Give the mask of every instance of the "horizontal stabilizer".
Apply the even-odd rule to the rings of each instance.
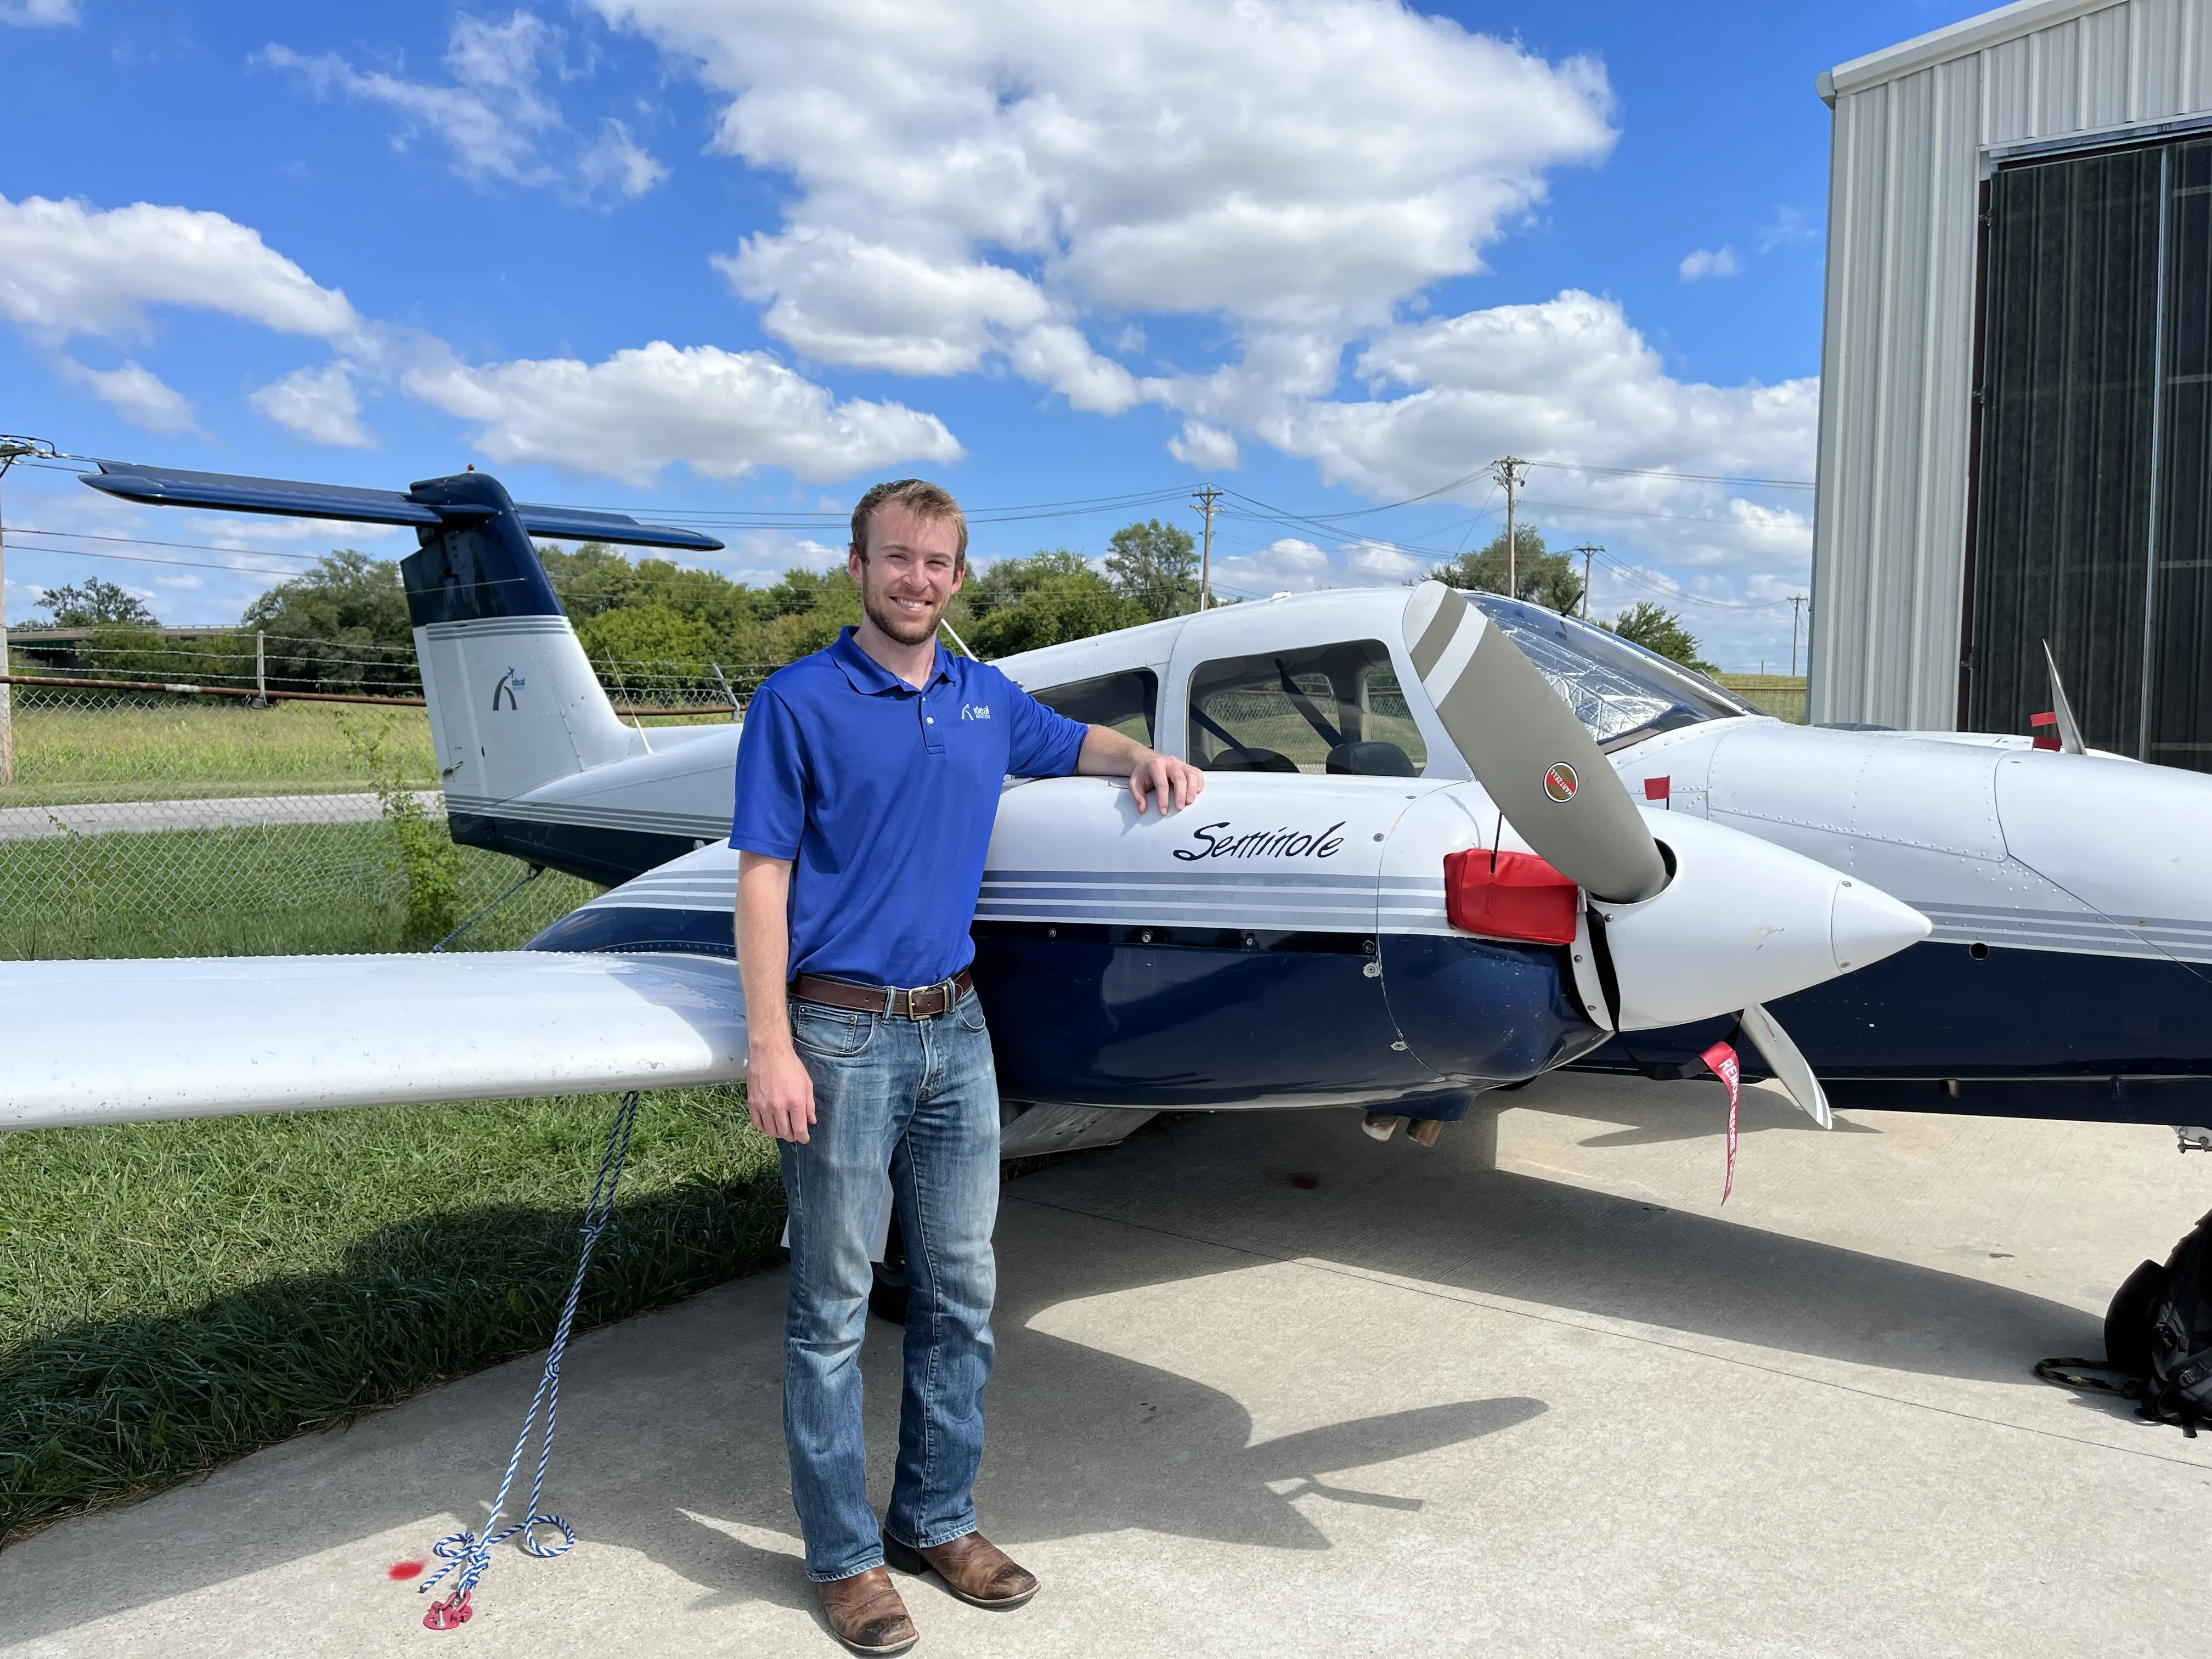
[[[189,507],[240,512],[437,528],[472,512],[466,505],[434,506],[397,491],[166,469],[101,460],[99,473],[82,475],[84,483],[111,495],[149,505]],[[626,515],[564,507],[517,504],[515,510],[526,533],[554,538],[703,551],[722,549],[722,542],[697,532],[641,523]]]
[[[744,997],[735,964],[698,957],[488,952],[445,955],[125,960],[0,963],[0,1018],[9,1032],[5,1068],[0,1068],[0,1130],[276,1111],[672,1087],[743,1081],[747,1054]]]

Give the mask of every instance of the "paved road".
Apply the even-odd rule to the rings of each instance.
[[[911,1587],[926,1655],[1500,1655],[2143,1656],[2179,1652],[2212,1518],[2212,1437],[2192,1441],[2032,1381],[2035,1358],[2097,1351],[2102,1302],[2141,1255],[2162,1252],[2212,1200],[2212,1160],[2177,1158],[2168,1130],[1859,1115],[1825,1136],[1769,1095],[1751,1095],[1736,1195],[1723,1212],[1715,1086],[1553,1079],[1515,1097],[1493,1132],[1459,1125],[1433,1151],[1364,1141],[1348,1113],[1188,1119],[1009,1186],[1000,1229],[1000,1359],[981,1504],[987,1527],[1047,1582],[1030,1609],[994,1617]],[[551,1501],[584,1537],[563,1561],[501,1555],[464,1635],[423,1632],[421,1599],[386,1576],[488,1500],[537,1376],[526,1361],[435,1391],[344,1431],[308,1436],[140,1505],[61,1525],[0,1556],[0,1650],[14,1656],[425,1653],[442,1641],[477,1655],[834,1655],[799,1566],[778,1419],[780,1272],[586,1337],[570,1360]],[[896,1333],[873,1327],[866,1358],[880,1484],[896,1412]]]
[[[119,833],[145,833],[281,824],[371,822],[382,816],[380,799],[372,793],[88,804],[0,809],[0,842]],[[416,792],[415,799],[433,813],[442,811],[442,794],[436,791]]]

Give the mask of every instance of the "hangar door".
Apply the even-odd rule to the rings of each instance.
[[[1983,284],[1973,541],[1968,583],[1963,720],[1971,730],[2026,732],[2031,714],[2051,707],[2042,645],[2049,641],[2090,744],[2167,764],[2212,771],[2212,138],[2002,167],[1989,181]]]

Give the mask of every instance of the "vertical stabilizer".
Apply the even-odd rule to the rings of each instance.
[[[483,473],[468,473],[415,484],[408,498],[436,509],[441,523],[417,529],[422,547],[401,563],[441,776],[457,838],[464,837],[465,820],[546,783],[629,757],[634,736],[618,720],[561,607],[514,504],[498,481]]]
[[[710,553],[724,544],[704,533],[577,507],[515,503],[495,478],[473,471],[416,483],[407,492],[101,461],[80,481],[106,494],[142,504],[412,526],[422,545],[401,566],[453,839],[574,869],[596,879],[621,879],[635,870],[636,847],[611,858],[565,860],[529,829],[529,812],[501,814],[502,803],[630,757],[643,738],[619,722],[553,592],[531,536]]]

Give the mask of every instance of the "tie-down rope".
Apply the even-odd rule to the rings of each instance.
[[[609,1222],[639,1105],[639,1091],[633,1090],[623,1096],[580,1229],[582,1243],[577,1267],[535,1396],[481,1535],[466,1528],[436,1541],[432,1552],[447,1562],[417,1588],[425,1593],[459,1570],[450,1595],[433,1604],[422,1622],[432,1630],[456,1629],[471,1618],[472,1591],[489,1566],[491,1549],[520,1534],[520,1547],[532,1555],[550,1560],[566,1554],[575,1542],[574,1528],[560,1516],[541,1512],[538,1507],[555,1442],[562,1362],[572,1329],[593,1249]],[[520,1465],[537,1426],[541,1407],[544,1414],[543,1437],[532,1490],[523,1518],[502,1529],[498,1528]],[[541,1544],[535,1534],[540,1527],[557,1528],[562,1538],[557,1544]]]

